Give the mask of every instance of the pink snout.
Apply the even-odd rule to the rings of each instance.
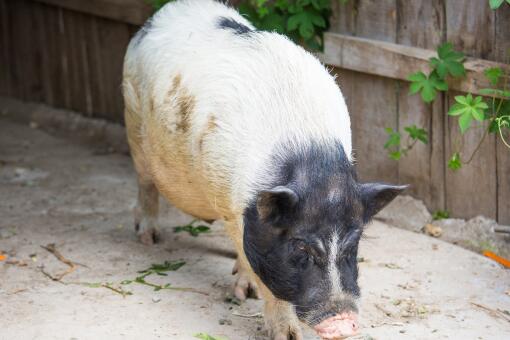
[[[358,318],[357,314],[353,312],[345,312],[347,313],[338,314],[323,321],[319,324],[314,327],[314,329],[320,337],[324,340],[338,340],[346,338],[357,334],[359,329]]]

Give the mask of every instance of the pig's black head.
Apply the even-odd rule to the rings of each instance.
[[[359,241],[365,224],[381,209],[406,187],[376,183],[362,184],[357,182],[354,168],[347,158],[340,144],[326,147],[314,143],[296,152],[291,153],[284,147],[279,148],[274,158],[275,176],[265,190],[260,190],[245,211],[244,248],[247,257],[255,272],[276,297],[293,304],[298,318],[309,325],[314,326],[329,317],[346,312],[357,312],[356,302],[359,295],[357,257]]]

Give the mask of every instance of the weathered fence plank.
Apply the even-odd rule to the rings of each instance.
[[[9,21],[7,0],[0,0],[0,65],[3,65],[0,68],[0,94],[5,95],[11,95],[11,84],[10,73],[11,73],[10,48]]]
[[[429,58],[438,56],[435,50],[407,46],[375,40],[355,37],[334,33],[326,33],[324,37],[325,43],[324,53],[318,53],[319,57],[325,64],[360,72],[394,79],[407,80],[409,74],[419,71],[430,72]],[[488,67],[501,67],[510,71],[510,65],[477,58],[467,58],[464,65],[466,69],[466,78],[449,80],[451,89],[478,94],[480,90],[491,85],[482,72]]]
[[[501,140],[497,135],[497,186],[498,220],[510,225],[510,150]],[[495,59],[501,62],[510,63],[510,6],[504,6],[496,11],[496,28],[495,49]],[[510,133],[506,133],[505,137],[507,142],[510,143]]]
[[[419,95],[409,96],[409,83],[403,81],[400,88],[398,101],[399,115],[399,129],[403,135],[408,136],[403,130],[405,126],[415,125],[419,127],[424,127],[429,133],[429,143],[426,145],[420,142],[416,143],[413,149],[399,161],[399,182],[410,184],[410,193],[423,199],[427,205],[434,210],[445,208],[445,176],[444,141],[444,128],[443,95],[438,95],[435,101],[431,104],[425,104]],[[443,0],[418,0],[414,1],[399,1],[398,8],[398,16],[397,43],[405,45],[414,46],[432,50],[442,43],[444,27],[444,5]]]
[[[105,103],[105,110],[97,113],[102,117],[111,119],[120,118],[113,115],[123,111],[123,102],[121,90],[122,74],[122,70],[124,55],[131,36],[129,26],[125,25],[117,25],[107,19],[97,18],[96,24],[98,36],[97,35],[98,51],[101,59],[99,62],[103,64],[102,72],[99,76],[104,84],[105,92],[101,94]]]
[[[80,0],[34,0],[36,1],[64,8],[71,10],[85,13],[100,17],[111,19],[122,22],[138,25],[142,25],[145,21],[152,13],[153,9],[148,1],[142,0],[90,0],[86,1]]]
[[[45,85],[47,88],[47,94],[51,96],[50,103],[58,107],[65,107],[64,92],[66,91],[65,86],[65,74],[62,66],[63,64],[62,60],[64,56],[61,54],[60,47],[59,13],[63,10],[51,7],[45,6],[45,12],[44,16],[45,21],[44,36],[45,40],[41,43],[46,45],[46,47],[48,62],[44,67],[49,70],[50,77]]]
[[[51,105],[55,105],[52,82],[52,77],[50,65],[52,61],[50,55],[51,48],[54,35],[50,33],[52,27],[46,23],[47,19],[55,9],[49,8],[43,5],[38,5],[34,14],[34,20],[38,28],[34,35],[33,43],[40,52],[40,58],[39,62],[41,66],[41,80],[43,101]]]
[[[455,216],[471,217],[480,214],[495,219],[497,203],[496,196],[496,152],[494,135],[487,136],[469,165],[464,166],[456,172],[446,171],[446,207]],[[494,14],[485,1],[455,0],[448,0],[446,4],[447,8],[447,39],[452,42],[457,49],[462,50],[472,56],[485,58],[494,57],[493,49],[495,20]],[[466,161],[478,146],[478,142],[484,137],[484,128],[472,128],[467,131],[464,136],[461,136],[458,125],[458,117],[448,117],[447,122],[446,153],[447,157],[463,145],[462,158]],[[454,102],[453,97],[459,94],[451,91],[448,100],[450,105]]]
[[[95,17],[91,19],[90,23],[86,28],[86,36],[87,56],[89,67],[89,73],[90,89],[92,97],[92,101],[93,111],[95,115],[98,115],[106,112],[107,108],[105,92],[107,92],[106,85],[102,79],[104,66],[102,62],[101,51],[101,47],[99,43],[98,18]],[[121,115],[120,111],[114,114]]]
[[[70,85],[69,89],[70,95],[70,108],[80,112],[87,113],[86,92],[88,85],[85,81],[85,73],[82,62],[83,56],[80,46],[82,41],[81,38],[80,31],[86,23],[81,13],[75,12],[67,12],[66,10],[63,17],[64,21],[65,33],[64,48],[68,56],[68,61],[69,79]]]
[[[386,127],[397,128],[397,108],[396,93],[397,85],[396,81],[366,74],[358,73],[349,77],[351,92],[350,106],[351,120],[353,131],[353,143],[360,176],[363,181],[376,180],[384,180],[390,182],[398,182],[398,165],[387,157],[386,153],[381,150],[381,145],[385,142],[387,135],[385,131]],[[379,39],[386,41],[395,42],[396,36],[396,4],[394,0],[374,1],[363,0],[356,3],[357,9],[354,13],[355,30],[354,34],[359,37]],[[341,78],[340,84],[344,83]],[[369,95],[370,100],[366,100]]]
[[[33,23],[31,19],[32,12],[32,8],[27,0],[21,0],[17,1],[11,1],[8,3],[10,36],[13,38],[11,42],[10,59],[13,66],[10,68],[11,72],[11,78],[14,92],[19,94],[20,98],[26,100],[33,98],[36,100],[40,99],[36,92],[38,79],[37,73],[34,68],[32,42]]]

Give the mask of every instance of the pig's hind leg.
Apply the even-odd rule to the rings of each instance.
[[[140,240],[143,244],[152,245],[160,240],[160,234],[157,221],[158,220],[159,206],[159,194],[156,187],[152,181],[138,177],[138,194],[137,203],[134,211],[135,215],[135,229]]]

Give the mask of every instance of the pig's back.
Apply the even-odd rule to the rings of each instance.
[[[349,158],[351,153],[350,121],[344,100],[334,80],[315,58],[282,36],[272,33],[258,32],[237,12],[213,1],[191,0],[172,3],[160,10],[131,43],[126,57],[125,78],[133,79],[139,89],[141,119],[153,121],[145,129],[158,129],[146,147],[153,153],[175,154],[176,144],[179,154],[187,154],[180,161],[179,171],[185,171],[200,182],[197,186],[214,206],[228,206],[240,212],[256,190],[267,182],[267,172],[274,147],[285,142],[290,147],[298,147],[311,140],[327,143],[340,140]]]

